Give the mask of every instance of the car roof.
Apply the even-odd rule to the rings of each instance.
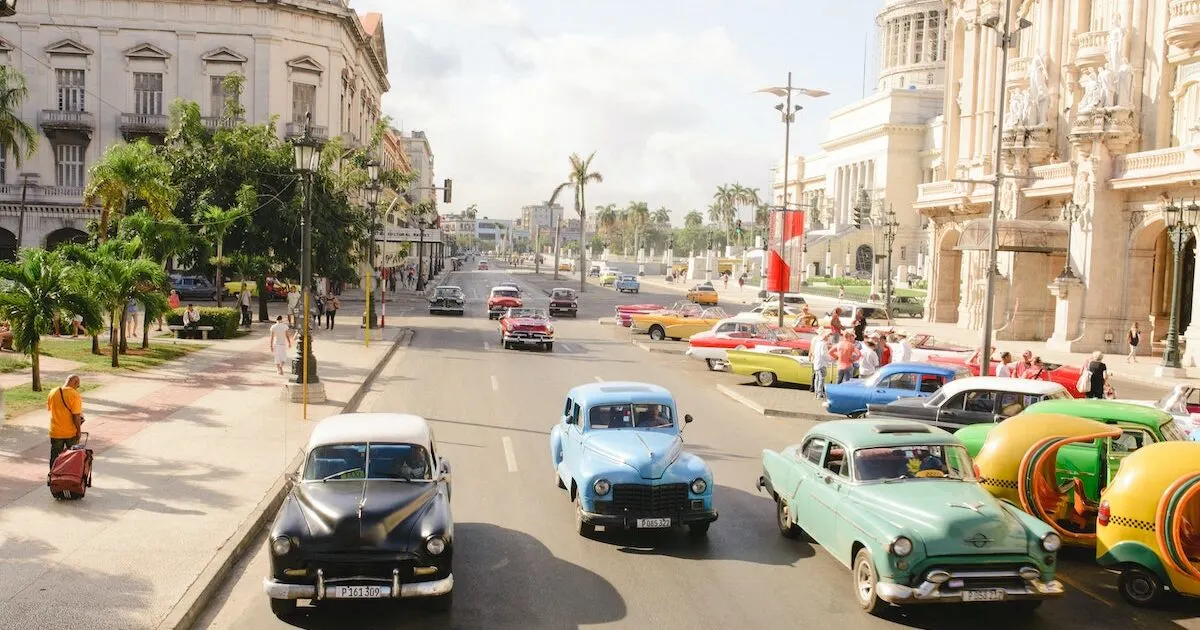
[[[499,286],[492,287],[491,291],[506,290],[519,291],[518,287],[511,285],[497,285]]]
[[[833,420],[825,422],[811,429],[804,439],[815,436],[824,437],[835,441],[850,449],[896,446],[962,444],[952,434],[942,429],[923,423],[901,420],[877,419],[858,419],[854,420]]]
[[[310,451],[317,447],[332,444],[376,442],[419,444],[428,448],[431,442],[431,432],[425,419],[418,415],[394,413],[351,413],[332,416],[319,422],[310,436],[306,450]]]
[[[436,289],[449,289],[462,291],[461,287],[454,285],[440,285],[434,288]]]
[[[567,291],[574,292],[575,290],[571,288],[561,287],[557,287],[551,289],[552,292],[563,291]]]
[[[946,396],[952,396],[967,390],[990,389],[1027,394],[1049,394],[1065,389],[1062,385],[1051,381],[990,376],[970,377],[954,380],[943,386],[942,390]]]
[[[583,408],[597,405],[619,403],[630,401],[674,405],[674,399],[666,388],[651,383],[627,381],[619,381],[592,383],[577,386],[569,391],[568,396]]]
[[[1170,413],[1156,408],[1130,403],[1098,399],[1062,399],[1041,401],[1027,408],[1027,413],[1053,413],[1081,417],[1101,421],[1119,421],[1139,424],[1157,430],[1164,424],[1175,421]]]
[[[891,363],[881,368],[881,371],[888,373],[909,371],[946,376],[952,376],[965,368],[951,367],[935,364],[919,362],[899,362],[897,363]]]

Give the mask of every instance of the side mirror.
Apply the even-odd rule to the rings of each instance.
[[[439,464],[438,469],[441,476],[447,477],[451,475],[451,468],[450,464],[448,460],[444,458],[439,458]]]
[[[289,473],[285,477],[293,484],[297,484],[300,480],[300,474],[297,470],[293,472]]]
[[[689,424],[689,423],[693,422],[694,418],[689,414],[685,414],[684,419],[685,424]]]
[[[574,424],[574,419],[569,415],[565,415],[563,416],[562,417],[562,421],[566,424],[571,425],[569,424]]]

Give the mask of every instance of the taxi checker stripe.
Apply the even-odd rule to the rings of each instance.
[[[1190,473],[1181,477],[1170,486],[1159,504],[1156,515],[1156,538],[1160,547],[1167,551],[1168,559],[1173,569],[1194,579],[1200,579],[1200,569],[1190,562],[1183,550],[1182,537],[1182,518],[1177,518],[1177,510],[1191,500],[1200,500],[1200,473]]]
[[[1114,516],[1110,516],[1109,523],[1111,525],[1126,527],[1150,532],[1154,532],[1156,528],[1153,522],[1127,517],[1112,515]]]
[[[999,479],[984,477],[980,477],[980,484],[1001,488],[1010,489],[1018,489],[1018,484],[1016,480]]]

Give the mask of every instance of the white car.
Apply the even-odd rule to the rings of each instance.
[[[1156,401],[1148,400],[1126,400],[1122,402],[1151,407],[1168,412],[1174,417],[1176,425],[1186,434],[1192,435],[1195,440],[1200,434],[1200,411],[1200,388],[1189,385],[1178,385],[1161,399]]]
[[[777,322],[778,312],[776,308],[776,303],[762,303],[749,310],[738,314],[737,317],[745,321],[754,321],[768,323]],[[790,319],[798,317],[802,312],[801,307],[788,304],[785,303],[784,312],[785,318]]]
[[[806,354],[811,335],[801,335],[788,328],[781,329],[768,323],[744,319],[740,316],[719,321],[711,330],[692,335],[689,339],[689,348],[686,355],[705,362],[710,370],[724,369],[728,363],[727,350],[731,349],[767,352],[778,350],[793,351]]]

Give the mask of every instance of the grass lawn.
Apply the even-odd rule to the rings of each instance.
[[[839,288],[845,288],[845,298],[856,301],[865,302],[870,294],[870,286],[846,286],[842,287],[820,284],[814,284],[811,288],[819,290],[819,293],[831,296],[837,296]],[[926,296],[927,292],[919,289],[895,288],[895,296],[902,296],[915,297],[923,300]],[[877,293],[882,297],[884,289],[882,286],[877,287]]]
[[[3,391],[6,418],[13,418],[35,410],[44,408],[49,392],[61,383],[49,383],[43,378],[43,391],[39,392],[32,391],[29,382]],[[100,387],[99,383],[90,383],[84,380],[81,385],[80,390],[84,392]]]
[[[29,367],[30,363],[29,359],[23,355],[15,354],[9,355],[0,355],[0,373],[9,373],[21,370]]]
[[[154,367],[207,347],[207,344],[173,344],[151,343],[151,347],[146,350],[140,349],[140,340],[129,343],[128,353],[119,357],[120,368],[116,369],[111,367],[110,347],[106,344],[101,345],[101,355],[91,354],[91,339],[46,342],[41,345],[41,355],[82,363],[81,372],[112,372],[120,370],[136,371]]]

